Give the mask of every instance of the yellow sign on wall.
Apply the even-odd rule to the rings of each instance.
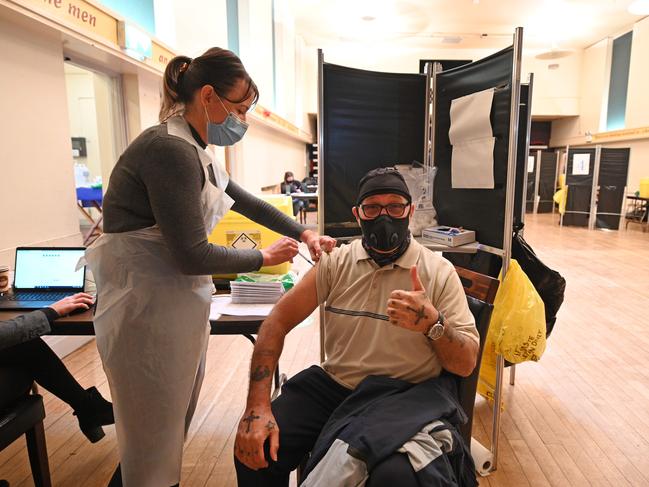
[[[14,2],[24,6],[50,19],[62,21],[66,24],[70,24],[76,27],[79,27],[81,32],[88,31],[114,44],[117,44],[117,19],[96,7],[92,4],[83,0],[22,0]]]
[[[153,53],[152,58],[148,64],[150,64],[161,71],[164,71],[168,63],[175,55],[174,53],[160,44],[153,40],[152,49]]]

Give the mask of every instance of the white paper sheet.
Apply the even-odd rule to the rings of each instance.
[[[528,166],[527,171],[528,173],[532,173],[534,172],[535,162],[535,156],[528,156]]]
[[[472,140],[485,138],[493,136],[490,120],[490,116],[494,93],[494,89],[492,88],[455,99],[451,101],[449,138],[452,145]]]
[[[215,296],[212,301],[210,316],[218,314],[234,316],[268,316],[274,307],[274,304],[233,304],[230,295]]]
[[[495,141],[495,137],[490,137],[466,142],[453,146],[452,157],[452,188],[478,189],[494,189],[493,161],[493,153]]]
[[[588,175],[590,166],[590,156],[589,152],[584,154],[574,154],[573,156],[572,175]]]
[[[490,121],[490,116],[494,93],[493,88],[454,99],[451,103],[450,116],[451,123],[449,131],[449,139],[453,146],[452,157],[452,187],[458,189],[494,189],[493,162],[493,150],[495,142]]]

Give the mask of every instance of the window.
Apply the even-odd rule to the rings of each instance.
[[[607,130],[615,130],[625,128],[625,116],[628,86],[629,71],[632,39],[632,31],[631,31],[613,40],[613,47],[608,98],[607,117]]]

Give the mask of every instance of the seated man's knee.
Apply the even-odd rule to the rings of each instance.
[[[375,466],[370,473],[366,487],[390,487],[394,486],[405,487],[417,487],[418,485],[414,470],[410,463],[406,454],[400,453],[394,453],[383,461]]]

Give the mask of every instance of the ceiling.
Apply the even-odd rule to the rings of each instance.
[[[514,27],[524,26],[525,49],[539,50],[584,48],[606,37],[623,33],[643,17],[628,13],[627,8],[633,0],[373,0],[288,0],[290,9],[295,18],[297,31],[308,45],[322,47],[336,43],[352,43],[363,44],[388,41],[393,45],[414,48],[484,49],[499,48],[510,43]]]

